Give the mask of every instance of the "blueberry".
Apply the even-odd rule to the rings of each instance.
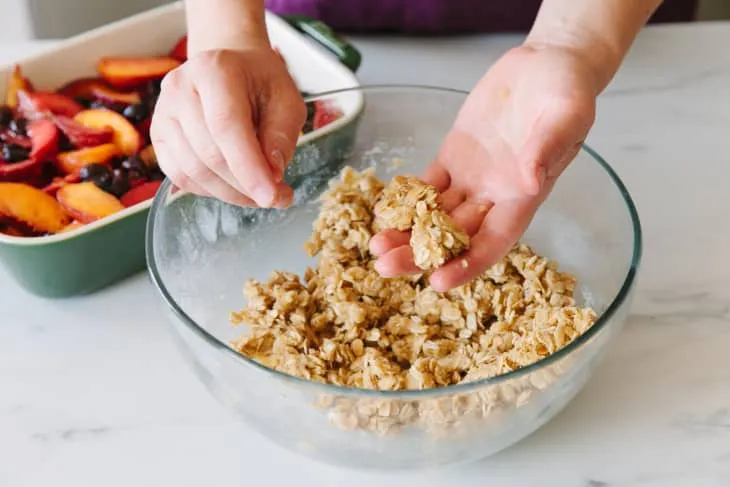
[[[22,118],[17,118],[19,119],[14,119],[9,122],[8,127],[11,132],[15,135],[20,136],[27,136],[27,121]]]
[[[143,103],[129,105],[123,110],[122,114],[131,122],[136,125],[146,119],[149,114],[149,108],[147,104]]]
[[[91,181],[99,188],[107,191],[112,181],[112,172],[110,168],[103,164],[93,163],[83,167],[79,173],[80,176],[83,181]]]
[[[0,106],[0,127],[7,127],[12,120],[14,115],[13,111],[10,107],[3,105],[5,106]]]
[[[316,108],[314,103],[306,103],[306,119],[304,124],[302,130],[305,134],[313,131],[313,127],[315,112]]]
[[[127,106],[121,103],[111,102],[106,102],[99,100],[95,100],[91,102],[89,107],[93,109],[107,109],[121,114]]]
[[[77,103],[85,108],[90,108],[92,103],[92,100],[81,96],[77,96],[73,98]]]
[[[144,162],[139,156],[134,155],[122,161],[120,167],[128,171],[135,171],[141,174],[146,172],[146,166]]]
[[[129,176],[125,170],[119,169],[114,169],[112,172],[112,176],[110,184],[106,190],[117,197],[120,197],[129,190],[130,186],[130,181]]]
[[[76,148],[70,140],[65,134],[61,133],[59,137],[59,150],[63,152],[76,150]]]
[[[2,146],[2,151],[1,151],[3,160],[8,163],[14,163],[23,161],[28,159],[31,150],[16,144],[9,143]]]

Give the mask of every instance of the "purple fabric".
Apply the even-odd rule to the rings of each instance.
[[[266,0],[267,8],[274,13],[304,15],[321,20],[338,32],[397,32],[414,35],[437,35],[482,32],[519,32],[528,30],[532,24],[542,0]],[[693,20],[698,0],[665,0],[654,16],[651,22],[677,22]]]

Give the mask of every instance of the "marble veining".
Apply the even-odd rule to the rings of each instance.
[[[645,250],[632,312],[625,327],[584,391],[554,420],[526,440],[482,462],[438,471],[389,474],[356,472],[323,466],[280,450],[234,420],[214,402],[177,353],[165,327],[165,317],[146,276],[141,274],[95,295],[67,301],[46,301],[24,294],[0,269],[0,487],[134,487],[234,485],[365,487],[383,486],[618,487],[726,487],[730,485],[730,227],[730,196],[726,191],[730,176],[730,22],[717,22],[684,26],[655,26],[644,31],[611,86],[599,101],[598,116],[588,142],[613,165],[635,199],[644,230]],[[359,75],[363,83],[420,83],[470,89],[490,62],[521,39],[517,36],[478,36],[440,40],[356,38],[365,59]],[[41,43],[0,45],[0,58],[8,61],[37,49]]]

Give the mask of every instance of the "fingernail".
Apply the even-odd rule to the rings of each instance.
[[[275,170],[277,182],[279,182],[283,179],[286,163],[282,152],[278,150],[274,150],[271,154],[271,161]]]
[[[262,186],[258,186],[253,188],[251,197],[256,203],[259,207],[266,208],[270,207],[271,205],[275,203],[277,195],[272,190]]]

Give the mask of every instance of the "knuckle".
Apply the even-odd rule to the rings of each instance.
[[[208,106],[207,121],[210,131],[215,134],[228,133],[231,127],[236,125],[238,121],[237,119],[236,112],[228,106],[222,106],[218,104],[215,106]]]
[[[160,85],[161,93],[160,91],[160,96],[162,96],[179,90],[182,84],[182,79],[184,76],[184,70],[185,69],[184,65],[169,71],[163,78]]]

